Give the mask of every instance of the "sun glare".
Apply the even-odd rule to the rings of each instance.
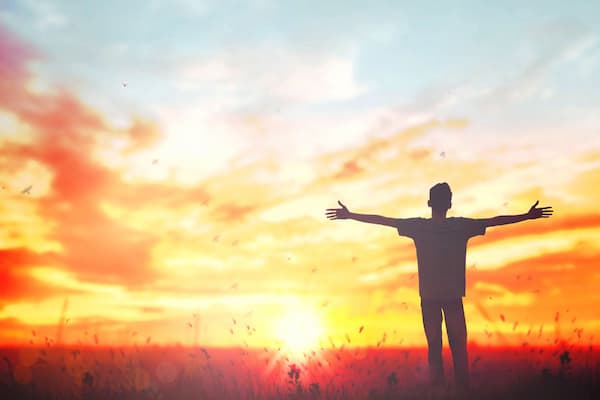
[[[308,311],[298,311],[294,310],[280,318],[275,327],[275,333],[277,337],[283,344],[282,348],[288,356],[296,358],[302,357],[303,353],[308,353],[309,351],[317,349],[319,344],[318,340],[323,335],[323,329],[321,321],[316,313]]]

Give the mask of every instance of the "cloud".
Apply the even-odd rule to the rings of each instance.
[[[501,117],[502,121],[493,121],[496,128],[502,123],[513,122],[520,117],[523,106],[528,108],[528,119],[537,114],[537,108],[544,109],[543,101],[556,97],[564,90],[564,83],[556,79],[558,69],[562,69],[560,76],[574,74],[574,66],[583,72],[593,64],[593,60],[586,56],[598,46],[598,34],[576,19],[562,18],[533,27],[513,51],[502,55],[509,58],[497,60],[507,66],[502,69],[498,69],[498,63],[491,64],[491,68],[480,68],[469,73],[459,82],[431,88],[422,91],[410,108],[414,110],[435,111],[439,114],[453,113],[459,112],[481,122],[492,113],[502,111]]]
[[[519,102],[535,96],[544,96],[548,93],[547,78],[553,67],[561,64],[574,62],[597,43],[598,38],[572,21],[568,23],[557,23],[547,26],[540,33],[541,37],[537,38],[540,42],[535,43],[539,46],[538,53],[521,71],[505,84],[494,89],[485,96],[489,102],[515,101]],[[480,100],[486,101],[486,98]]]
[[[222,221],[226,223],[231,223],[242,222],[258,207],[252,206],[243,206],[232,204],[225,204],[218,206],[213,215],[217,220]]]
[[[467,272],[467,295],[466,302],[475,306],[478,312],[485,320],[494,324],[495,330],[502,329],[507,330],[516,322],[525,329],[545,324],[552,326],[555,333],[565,328],[575,327],[564,322],[558,323],[555,319],[556,314],[567,315],[571,325],[577,320],[577,326],[590,327],[597,313],[597,296],[594,295],[598,277],[594,267],[597,263],[597,249],[593,243],[580,243],[564,251],[550,252],[517,260],[504,265],[501,269],[488,271],[470,268]],[[498,321],[498,314],[503,314],[510,323],[505,326]]]
[[[0,332],[3,332],[9,330],[17,330],[22,331],[26,329],[26,325],[22,323],[16,318],[3,318],[1,319],[0,320]]]
[[[165,312],[165,308],[161,307],[151,306],[141,306],[137,308],[143,313],[152,314],[162,314]]]
[[[62,261],[66,267],[75,271],[84,278],[102,281],[111,281],[124,279],[131,283],[152,279],[152,273],[148,270],[149,254],[153,240],[150,235],[125,228],[117,221],[111,220],[100,211],[99,203],[106,193],[119,179],[114,173],[90,160],[89,155],[93,148],[93,141],[88,131],[97,124],[88,124],[87,118],[78,118],[76,103],[70,102],[73,106],[60,112],[51,111],[56,117],[29,120],[32,125],[44,124],[47,119],[56,120],[64,130],[62,135],[42,131],[49,126],[39,127],[38,140],[30,144],[12,145],[4,145],[0,150],[3,155],[9,157],[26,157],[36,160],[49,168],[53,175],[49,195],[39,199],[40,208],[39,213],[45,219],[56,225],[49,237],[58,241],[63,247]]]
[[[490,282],[508,288],[516,292],[526,291],[539,293],[543,295],[549,295],[554,289],[558,289],[562,293],[580,293],[577,297],[585,298],[587,291],[586,286],[593,286],[596,279],[593,267],[597,261],[596,250],[594,246],[584,243],[580,243],[567,250],[556,252],[548,252],[538,255],[532,256],[509,262],[500,269],[491,270],[469,269],[467,281],[468,290],[477,289],[477,282]]]
[[[511,290],[497,283],[491,283],[480,280],[474,283],[471,293],[475,292],[480,296],[484,298],[489,295],[493,295],[495,306],[529,306],[533,303],[534,297],[532,293],[528,292],[517,291]],[[486,318],[490,317],[484,314]]]
[[[436,119],[397,128],[399,124],[394,121],[390,121],[383,131],[392,133],[373,135],[350,147],[340,148],[328,153],[321,154],[315,157],[316,169],[320,174],[307,187],[315,187],[334,183],[340,180],[369,182],[378,181],[383,176],[393,176],[395,171],[405,170],[409,168],[416,173],[422,172],[425,176],[427,167],[431,164],[433,151],[430,145],[425,146],[415,144],[432,134],[436,129],[440,130],[461,128],[465,125],[452,119],[441,121]],[[419,163],[419,167],[415,167],[415,163]],[[413,172],[410,177],[415,177]]]
[[[59,291],[31,278],[28,273],[31,268],[39,264],[56,263],[59,258],[57,254],[51,253],[36,253],[24,248],[4,248],[0,250],[0,307],[9,302],[24,298],[32,300],[40,300],[53,295],[56,295]]]
[[[0,98],[0,107],[15,114],[31,131],[32,140],[27,143],[4,141],[0,144],[0,155],[13,163],[20,163],[23,159],[35,161],[48,168],[52,177],[48,195],[38,198],[39,213],[47,222],[55,227],[49,235],[64,247],[60,259],[65,268],[71,269],[86,279],[102,281],[117,281],[124,280],[130,283],[152,280],[153,274],[149,268],[150,252],[154,240],[151,234],[139,232],[126,228],[118,221],[107,218],[100,209],[101,200],[119,184],[119,173],[108,169],[90,157],[93,153],[101,136],[111,135],[125,140],[129,152],[142,149],[155,143],[162,135],[153,123],[137,119],[129,130],[121,131],[111,128],[102,117],[81,103],[66,90],[56,95],[44,95],[28,92],[23,89],[27,79],[26,66],[33,54],[15,38],[6,32],[1,30],[0,51],[8,57],[2,59],[1,78],[10,77],[12,94],[17,94],[14,98]]]
[[[20,102],[24,96],[24,92],[22,84],[28,77],[27,63],[40,55],[30,46],[20,40],[9,31],[0,23],[0,103],[6,105]]]
[[[332,58],[314,62],[310,58],[300,65],[300,59],[283,67],[288,70],[287,76],[282,72],[277,73],[286,77],[273,89],[274,97],[292,101],[316,103],[322,102],[350,100],[365,92],[366,88],[355,81],[352,61]]]
[[[131,125],[126,131],[125,137],[126,137],[129,143],[125,150],[125,154],[134,153],[151,147],[158,143],[161,138],[163,138],[163,134],[156,122],[135,118]]]
[[[512,224],[500,227],[496,229],[491,228],[487,231],[485,236],[474,237],[469,241],[469,245],[474,247],[484,244],[489,244],[496,241],[500,241],[508,239],[516,239],[520,237],[532,235],[549,234],[557,232],[562,232],[567,233],[571,231],[577,232],[579,230],[600,228],[600,214],[591,213],[589,214],[574,214],[563,216],[554,216],[548,219],[537,221],[537,223],[530,223]]]
[[[358,165],[358,161],[354,160],[351,160],[344,163],[341,169],[342,170],[333,176],[337,179],[344,178],[354,178],[364,170],[364,168]]]
[[[595,209],[600,199],[600,191],[594,189],[600,187],[600,167],[592,167],[572,177],[572,180],[566,184],[564,189],[570,196],[572,199],[574,194],[582,194],[576,197],[578,206],[587,209]]]
[[[204,96],[209,95],[213,97],[213,102],[236,108],[251,105],[257,105],[268,108],[300,104],[308,104],[350,100],[364,93],[366,88],[357,82],[354,75],[354,65],[351,59],[338,56],[306,52],[292,51],[284,48],[268,47],[260,47],[251,49],[236,49],[205,57],[182,66],[176,76],[178,80],[177,87],[182,90],[193,91]]]

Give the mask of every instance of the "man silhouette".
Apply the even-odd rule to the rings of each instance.
[[[444,381],[442,357],[442,311],[444,318],[453,361],[456,387],[460,390],[466,390],[469,386],[467,343],[467,333],[462,299],[465,295],[465,265],[467,241],[473,236],[484,235],[487,227],[514,223],[530,219],[545,218],[550,217],[553,211],[551,207],[537,208],[539,200],[524,214],[503,216],[481,219],[446,217],[447,212],[451,207],[452,193],[448,184],[445,182],[437,184],[430,188],[428,204],[431,209],[431,218],[392,218],[376,215],[352,213],[339,201],[340,208],[326,209],[327,219],[352,219],[362,222],[389,226],[397,229],[399,235],[412,238],[416,247],[422,316],[423,324],[428,346],[428,361],[431,380],[434,385],[441,385]]]

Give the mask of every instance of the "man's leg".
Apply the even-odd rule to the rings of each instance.
[[[443,306],[444,310],[444,315],[448,337],[453,359],[455,382],[458,389],[468,389],[469,385],[468,357],[467,348],[467,332],[462,299],[460,298],[455,300],[445,302]]]
[[[443,383],[444,377],[443,371],[442,350],[442,331],[441,327],[442,319],[441,304],[437,301],[421,299],[421,303],[423,322],[426,337],[428,345],[428,361],[430,376],[433,384],[438,384]]]

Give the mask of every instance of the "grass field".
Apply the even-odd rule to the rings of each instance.
[[[244,348],[210,349],[205,348],[144,346],[122,347],[62,347],[48,346],[11,347],[1,348],[0,387],[2,398],[57,399],[81,398],[98,399],[437,399],[447,398],[522,399],[596,399],[600,398],[600,349],[593,347],[556,346],[550,347],[470,347],[472,388],[468,395],[454,393],[450,353],[444,352],[447,386],[433,389],[427,382],[426,348],[349,348],[327,349],[306,353],[293,360],[275,348],[250,349]]]

